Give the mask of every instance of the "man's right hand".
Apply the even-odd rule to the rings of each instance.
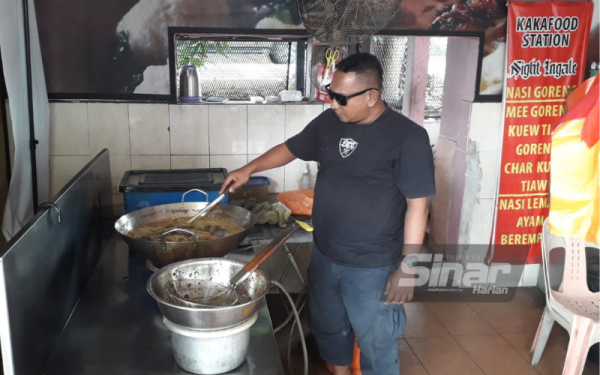
[[[223,183],[220,193],[232,193],[237,189],[244,185],[249,180],[251,175],[256,172],[260,172],[283,166],[289,163],[295,159],[295,156],[290,152],[285,143],[279,145],[274,147],[264,154],[243,167],[230,173]]]
[[[229,173],[223,184],[220,192],[221,194],[226,193],[232,193],[239,188],[249,181],[251,174],[251,172],[248,166],[244,167]]]

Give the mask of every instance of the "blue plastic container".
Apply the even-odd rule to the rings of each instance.
[[[166,170],[127,171],[119,184],[119,192],[123,194],[125,212],[129,213],[143,208],[165,204],[180,203],[184,193],[192,189],[199,189],[207,192],[209,201],[217,199],[221,187],[227,175],[227,170],[222,168],[208,168],[206,169]],[[185,198],[186,202],[206,202],[206,196],[197,192],[191,192]],[[220,203],[228,203],[227,195]]]
[[[269,190],[270,182],[269,178],[260,176],[254,176],[250,177],[249,181],[240,188],[233,193],[229,194],[230,201],[243,200],[250,198],[254,198],[261,201],[269,199]]]

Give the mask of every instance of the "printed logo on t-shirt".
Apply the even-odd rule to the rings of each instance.
[[[354,141],[353,139],[347,138],[343,138],[340,140],[339,147],[340,153],[343,158],[345,158],[351,155],[358,145],[358,142]]]

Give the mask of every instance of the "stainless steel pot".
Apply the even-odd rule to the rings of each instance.
[[[250,339],[250,329],[257,319],[259,313],[255,313],[243,323],[231,328],[215,330],[195,330],[183,327],[164,319],[164,323],[171,332],[171,342],[176,363],[182,368],[190,372],[200,374],[221,374],[232,370],[240,366],[246,358]]]
[[[178,261],[197,258],[212,257],[221,257],[236,249],[245,238],[250,230],[255,224],[257,220],[256,215],[246,209],[231,205],[217,204],[206,217],[217,217],[228,220],[244,228],[242,232],[222,238],[204,241],[196,240],[194,233],[185,229],[175,228],[163,234],[178,232],[190,235],[190,242],[173,242],[165,241],[159,242],[130,237],[128,234],[133,228],[168,218],[192,217],[208,204],[208,202],[183,202],[185,195],[191,191],[205,192],[195,189],[185,193],[182,198],[182,203],[176,203],[149,207],[129,213],[121,217],[115,224],[115,229],[129,245],[130,249],[148,259],[156,266],[161,267]]]
[[[188,278],[191,282],[204,280],[224,285],[228,285],[232,277],[245,266],[245,262],[235,260],[219,258],[206,258],[177,262],[162,268],[153,274],[148,281],[147,286],[148,292],[157,302],[159,308],[166,319],[176,324],[187,328],[198,329],[224,329],[238,325],[250,318],[257,310],[262,297],[267,294],[270,287],[270,278],[262,269],[257,269],[236,289],[245,301],[233,306],[201,308],[182,306],[171,299],[166,287],[169,282],[180,282],[182,277]]]

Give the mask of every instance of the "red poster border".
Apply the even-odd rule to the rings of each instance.
[[[504,166],[515,156],[509,149],[519,142],[509,138],[517,135],[506,133],[518,127],[542,128],[542,136],[535,134],[544,153],[548,150],[551,138],[548,129],[553,130],[560,122],[561,115],[556,117],[554,111],[551,119],[539,116],[529,117],[539,121],[544,119],[547,124],[527,125],[514,122],[515,112],[508,100],[515,91],[525,87],[533,81],[542,87],[549,85],[548,87],[565,85],[569,87],[580,84],[584,78],[591,21],[593,14],[593,4],[592,0],[574,1],[537,1],[536,2],[510,1],[506,4],[509,8],[507,20],[507,54],[505,64],[505,77],[503,95],[503,125],[497,188],[496,201],[494,212],[491,239],[492,253],[489,257],[514,264],[541,264],[541,245],[539,241],[542,227],[536,224],[533,234],[538,242],[522,244],[517,242],[528,242],[535,238],[528,233],[514,233],[515,240],[519,234],[519,241],[515,241],[514,246],[503,246],[514,244],[509,242],[510,234],[506,233],[507,222],[521,215],[523,211],[533,212],[530,218],[547,217],[549,205],[546,200],[536,198],[532,195],[522,202],[523,210],[517,210],[512,214],[501,213],[502,208],[512,207],[507,201],[514,207],[521,198],[507,196],[515,195],[514,186],[515,181],[522,182],[523,192],[529,184],[519,177],[509,179]],[[585,17],[579,17],[579,29],[569,32],[580,39],[566,47],[560,46],[563,55],[577,57],[578,69],[577,73],[564,79],[559,78],[552,81],[553,77],[535,78],[528,82],[524,75],[509,77],[513,63],[521,56],[533,57],[543,62],[545,58],[552,63],[557,59],[557,47],[536,48],[534,53],[532,48],[527,50],[519,43],[525,43],[525,38],[516,31],[516,17],[550,17],[545,14],[549,13],[555,17],[567,17],[571,15],[581,15],[573,11],[577,6],[585,10],[577,9]],[[531,162],[513,163],[522,164],[517,171],[522,171],[523,175],[540,175],[539,171],[534,173],[528,167],[540,161],[549,163],[549,153],[542,158],[534,158]],[[545,194],[549,201],[549,172],[545,177],[546,185],[544,190],[542,182],[539,185],[540,189],[532,193]],[[494,253],[494,247],[502,245],[502,253]],[[530,100],[532,107],[535,102],[539,104],[545,100]],[[561,33],[561,30],[547,33],[553,36]],[[583,42],[583,48],[575,50],[575,46],[580,46]],[[524,113],[526,105],[521,102]],[[532,9],[536,9],[536,13],[530,14]],[[535,219],[535,223],[539,225],[539,219]],[[528,239],[520,241],[521,236]],[[538,204],[543,207],[537,209]],[[526,137],[527,133],[520,136]],[[560,96],[566,97],[566,93]]]

